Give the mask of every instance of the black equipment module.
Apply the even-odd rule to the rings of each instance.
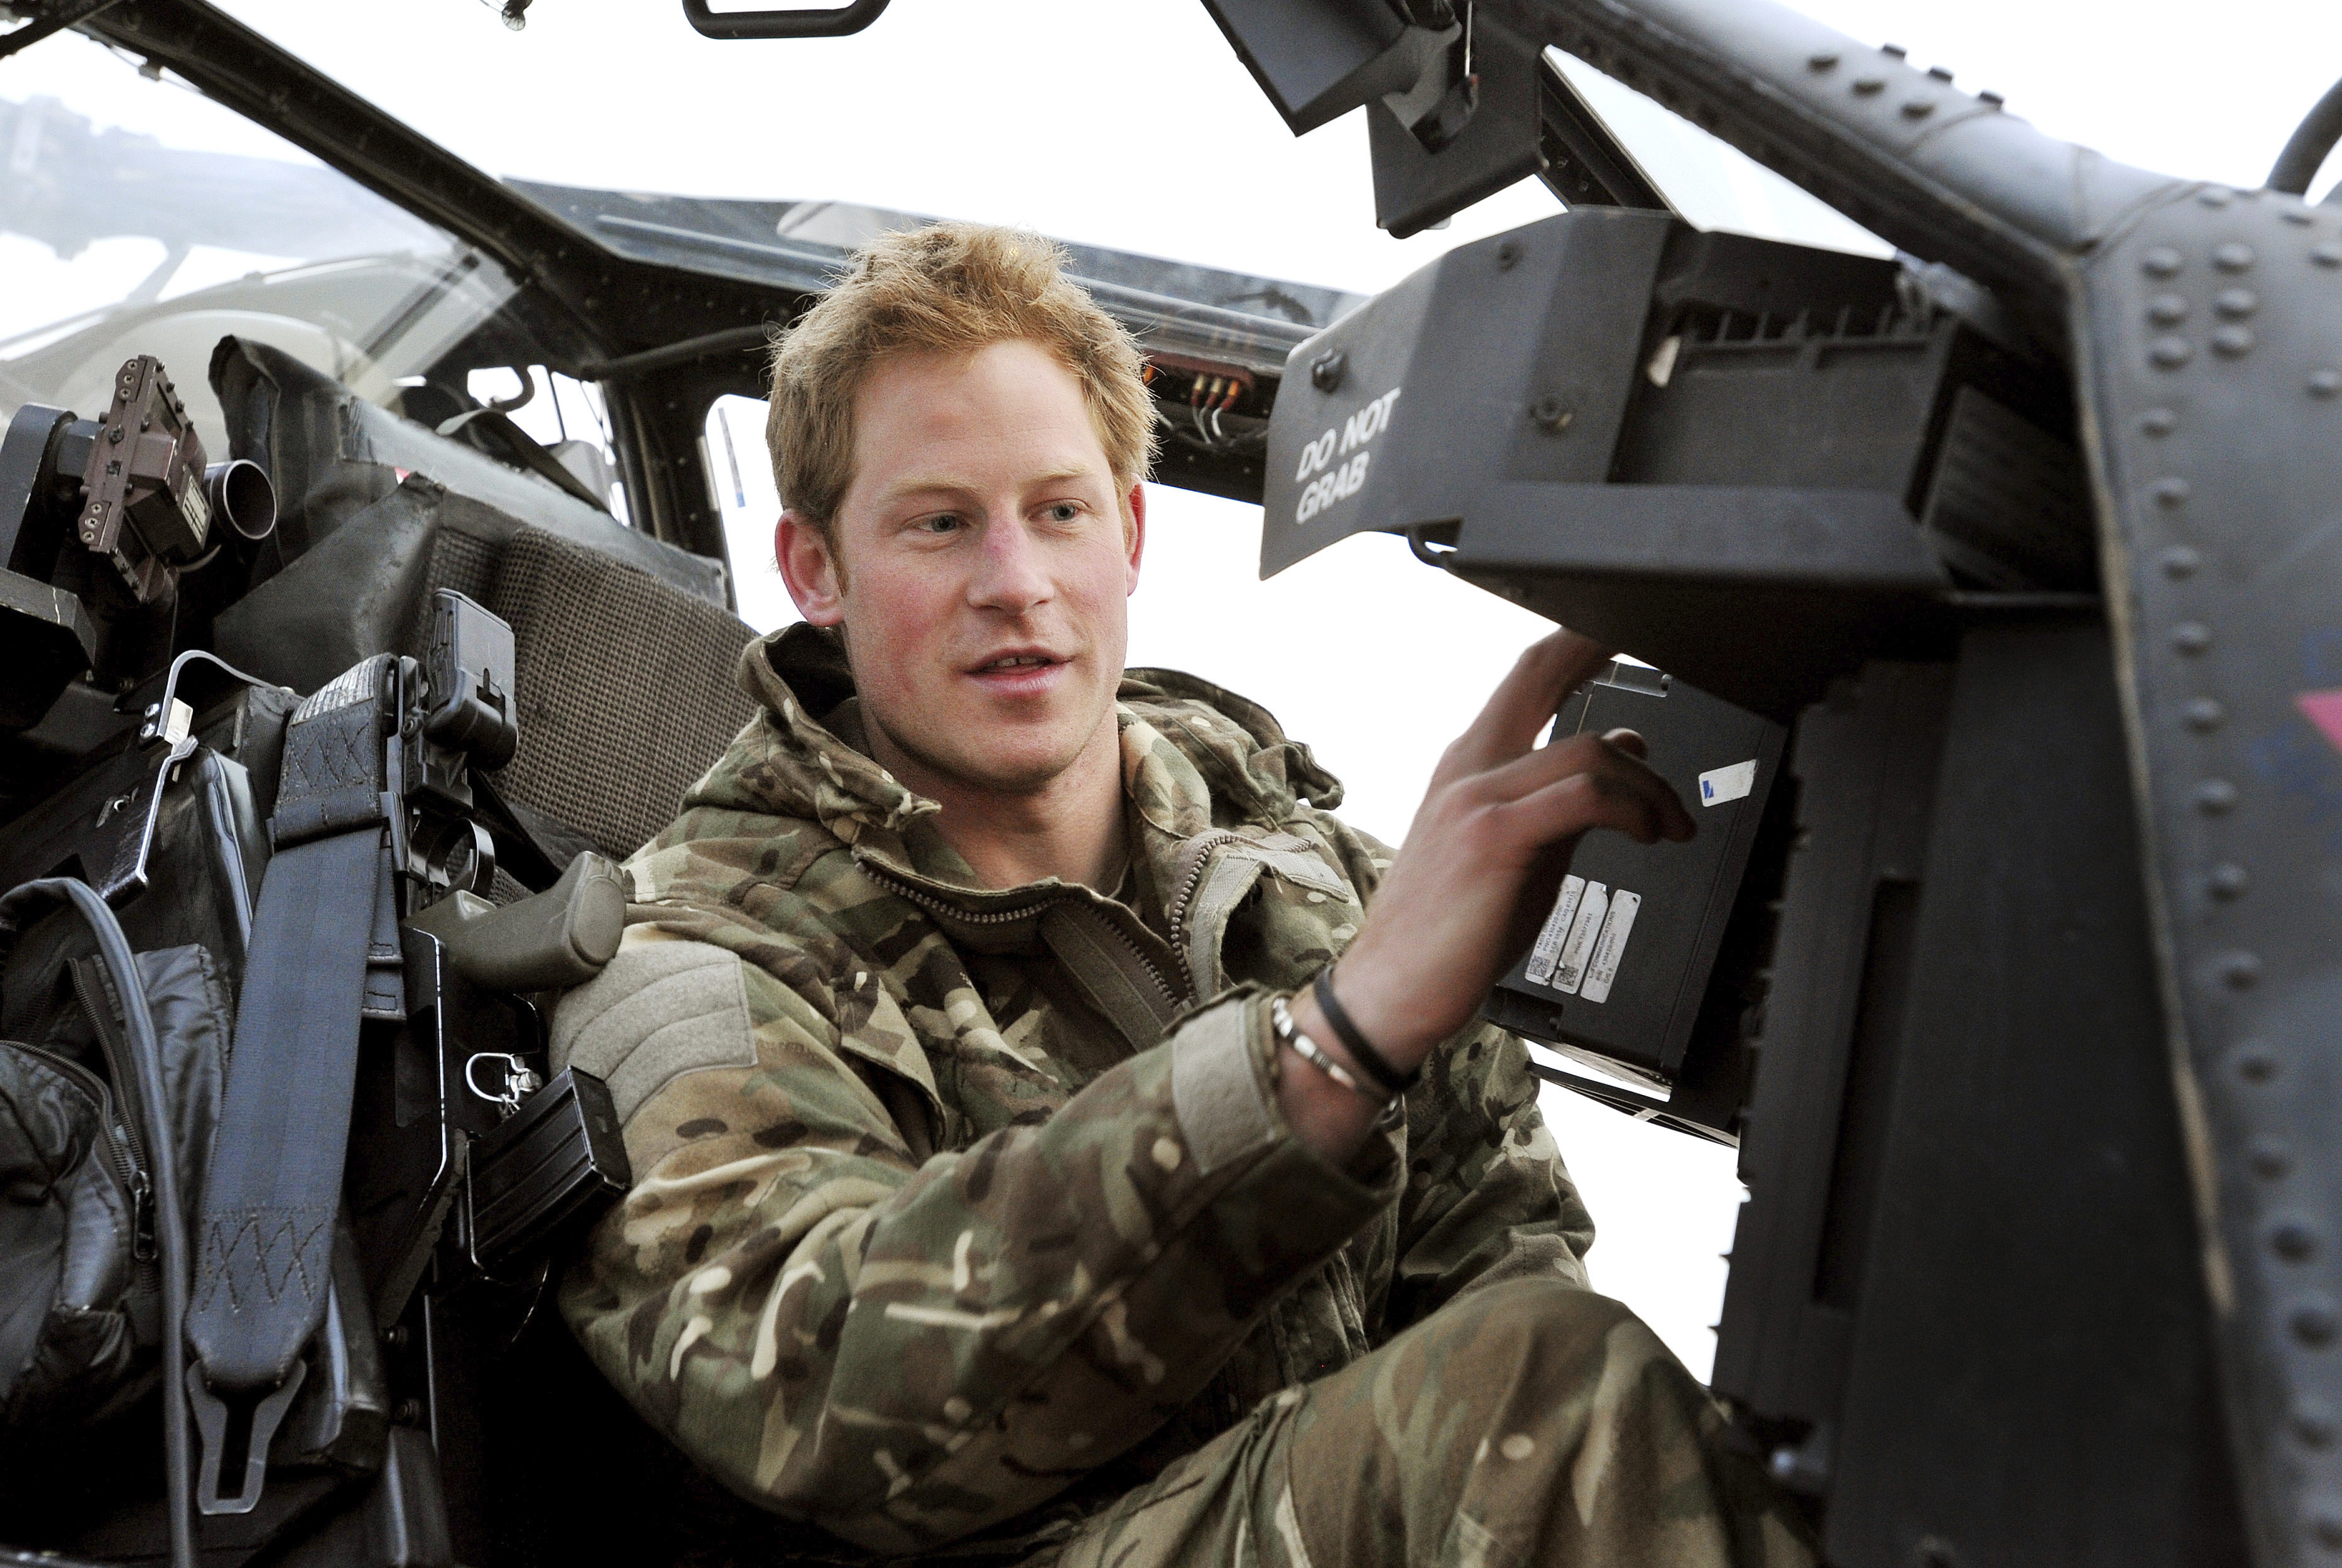
[[[1616,661],[1564,702],[1555,721],[1555,738],[1630,727],[1645,739],[1647,763],[1691,804],[1701,832],[1689,844],[1641,845],[1618,834],[1594,834],[1580,843],[1556,903],[1532,945],[1492,992],[1482,1014],[1592,1069],[1570,1074],[1570,1087],[1635,1114],[1660,1117],[1682,1130],[1731,1140],[1747,1084],[1738,1046],[1739,1008],[1728,1003],[1753,981],[1746,962],[1756,924],[1767,918],[1761,898],[1744,907],[1741,887],[1778,773],[1786,733],[1780,726],[1646,666]],[[1744,929],[1720,1011],[1707,1006],[1711,977],[1736,918]]]

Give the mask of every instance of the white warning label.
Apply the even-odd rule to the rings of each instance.
[[[1755,758],[1700,774],[1697,780],[1702,806],[1713,806],[1745,797],[1752,793],[1757,763]]]
[[[1535,943],[1526,971],[1526,978],[1536,984],[1549,983],[1580,903],[1586,884],[1582,876],[1566,875],[1557,902]]]
[[[1548,984],[1551,988],[1564,994],[1577,994],[1585,974],[1586,964],[1607,912],[1609,896],[1606,884],[1588,882],[1554,973]]]
[[[1579,994],[1585,1000],[1597,1004],[1607,1000],[1643,898],[1639,894],[1619,889],[1610,899],[1607,917],[1596,941]]]

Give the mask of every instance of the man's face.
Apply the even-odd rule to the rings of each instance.
[[[855,404],[854,475],[826,540],[793,513],[782,518],[776,551],[792,594],[808,623],[842,625],[872,740],[915,790],[949,782],[1012,794],[1040,791],[1093,747],[1116,745],[1112,704],[1126,652],[1126,598],[1136,587],[1143,538],[1143,493],[1117,486],[1074,375],[1039,345],[1020,339],[967,353],[890,355],[866,372]]]

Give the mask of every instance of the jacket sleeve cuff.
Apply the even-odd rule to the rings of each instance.
[[[1380,1117],[1359,1153],[1343,1166],[1326,1160],[1299,1143],[1276,1105],[1276,1044],[1269,1027],[1266,994],[1248,988],[1193,1014],[1176,1029],[1171,1040],[1173,1106],[1188,1150],[1206,1177],[1225,1167],[1254,1166],[1236,1174],[1231,1193],[1254,1187],[1273,1171],[1280,1183],[1303,1178],[1318,1191],[1306,1206],[1342,1230],[1336,1244],[1396,1197],[1402,1183],[1394,1137],[1397,1117]]]

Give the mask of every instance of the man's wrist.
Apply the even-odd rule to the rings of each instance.
[[[1336,1035],[1308,987],[1305,986],[1287,1000],[1286,1008],[1296,1033],[1307,1037],[1341,1069],[1372,1092],[1375,1081]],[[1318,1065],[1301,1056],[1311,1071],[1334,1082]]]
[[[1336,988],[1333,965],[1319,971],[1309,990],[1336,1038],[1346,1049],[1350,1059],[1359,1064],[1383,1091],[1395,1097],[1414,1088],[1422,1076],[1419,1064],[1402,1069],[1391,1063],[1350,1015]]]
[[[1385,971],[1370,958],[1359,959],[1355,947],[1341,961],[1332,978],[1338,994],[1338,1002],[1355,1028],[1394,1072],[1404,1076],[1416,1073],[1445,1034],[1414,1023],[1405,994],[1387,994]],[[1322,1023],[1316,1036],[1323,1044],[1331,1035],[1339,1044],[1339,1036],[1315,1004],[1314,987],[1304,987],[1300,996],[1312,1002],[1312,1012]],[[1343,1046],[1346,1064],[1356,1054]]]

